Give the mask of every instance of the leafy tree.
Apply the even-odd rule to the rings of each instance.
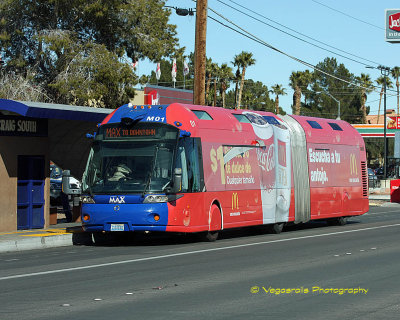
[[[85,105],[97,107],[111,107],[115,108],[127,102],[130,98],[134,96],[134,91],[133,87],[137,80],[129,65],[121,63],[118,58],[114,53],[108,51],[103,45],[92,44],[88,44],[79,50],[78,54],[72,59],[67,67],[61,72],[57,76],[49,86],[54,92],[58,102],[67,104],[80,105]]]
[[[41,86],[37,86],[34,81],[34,76],[29,70],[26,76],[13,74],[0,71],[0,99],[8,99],[24,101],[48,101],[49,99]]]
[[[237,67],[242,69],[241,75],[241,79],[239,93],[237,104],[237,108],[240,108],[243,89],[245,77],[245,74],[247,67],[254,65],[256,61],[253,57],[253,54],[249,52],[243,51],[242,52],[234,57],[234,63],[233,61],[234,66],[238,66]]]
[[[243,91],[243,104],[246,108],[254,110],[267,111],[274,112],[274,102],[270,99],[268,87],[263,84],[262,82],[258,81],[256,82],[250,79],[247,79]],[[236,107],[235,100],[235,90],[232,90],[227,93],[227,105],[234,106]]]
[[[7,0],[0,2],[0,44],[5,62],[6,71],[25,75],[29,69],[35,74],[35,81],[42,84],[50,97],[57,102],[75,100],[88,102],[89,98],[99,99],[97,94],[91,98],[89,92],[97,93],[97,89],[93,90],[93,81],[79,81],[69,85],[73,87],[78,83],[83,87],[66,97],[65,84],[60,85],[60,79],[77,81],[64,75],[71,73],[71,66],[77,67],[79,61],[84,61],[85,68],[90,71],[91,79],[102,79],[106,82],[117,82],[121,80],[115,73],[107,79],[103,74],[109,69],[102,63],[103,69],[96,66],[101,60],[112,61],[112,65],[117,70],[127,70],[121,65],[126,64],[125,57],[134,61],[146,57],[153,61],[157,61],[163,56],[169,56],[174,52],[178,42],[174,25],[168,24],[169,10],[163,9],[164,1],[158,0],[68,0],[22,0],[18,1]],[[117,93],[113,87],[107,91],[113,92],[113,96],[107,97],[106,91],[102,99],[107,107],[116,107],[115,96],[124,97],[131,97],[133,92],[130,87],[130,81],[124,81],[115,85],[125,93]],[[86,64],[91,61],[95,64],[90,67]],[[109,85],[103,82],[98,87]],[[90,84],[90,88],[83,88],[86,84]],[[93,55],[98,59],[92,59],[88,57]],[[122,78],[127,78],[124,71]],[[99,71],[99,75],[92,73]],[[132,73],[131,78],[136,79]]]
[[[360,121],[362,117],[361,102],[361,97],[360,92],[354,84],[356,80],[355,76],[342,64],[338,64],[335,58],[326,58],[324,61],[317,64],[317,68],[313,73],[313,77],[311,86],[313,93],[311,94],[308,102],[311,110],[319,110],[319,114],[315,115],[327,118],[336,118],[338,111],[338,103],[327,94],[316,94],[316,92],[326,92],[330,94],[340,101],[341,109],[341,119],[354,123]],[[339,79],[345,79],[349,82],[344,82]],[[334,77],[326,75],[324,72],[334,76]],[[321,70],[325,72],[317,71]]]

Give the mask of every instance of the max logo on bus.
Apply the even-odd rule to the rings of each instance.
[[[111,198],[110,196],[109,203],[116,203],[120,204],[125,203],[125,196],[122,196],[118,197],[112,196]]]

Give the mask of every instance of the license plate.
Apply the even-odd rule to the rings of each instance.
[[[124,231],[124,224],[111,224],[111,228],[110,231]]]

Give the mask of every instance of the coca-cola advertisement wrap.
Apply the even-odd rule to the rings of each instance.
[[[259,137],[264,145],[256,149],[257,154],[258,166],[260,171],[260,183],[263,218],[263,223],[275,223],[276,207],[276,198],[277,194],[275,186],[276,184],[276,148],[273,125],[272,125],[267,122],[258,114],[250,112],[243,112],[251,122],[252,126],[257,137]]]
[[[278,149],[276,156],[276,193],[276,213],[275,217],[277,222],[288,221],[289,213],[290,202],[291,192],[291,161],[290,138],[290,133],[288,129],[282,124],[279,126],[273,126],[274,132],[274,139],[275,145]]]

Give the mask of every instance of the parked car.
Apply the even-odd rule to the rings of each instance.
[[[369,188],[374,188],[379,187],[378,178],[373,169],[369,168],[368,169],[368,176]]]
[[[61,191],[62,193],[62,169],[56,165],[51,163],[50,168],[50,204],[53,206],[58,206],[62,204]],[[73,189],[78,189],[82,186],[81,185],[80,181],[73,177],[71,177],[70,182],[70,187]]]

